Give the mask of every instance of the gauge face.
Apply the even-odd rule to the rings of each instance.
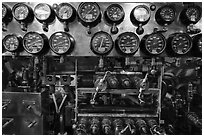
[[[163,20],[167,22],[171,22],[174,21],[175,17],[175,11],[172,7],[168,6],[166,6],[162,8],[160,12],[160,15]]]
[[[189,21],[194,22],[198,22],[200,20],[201,16],[201,12],[199,8],[194,6],[195,7],[189,7],[186,11],[185,13],[187,18],[188,18]]]
[[[145,22],[149,20],[151,15],[150,16],[150,11],[148,7],[144,5],[140,5],[138,6],[137,6],[134,8],[133,15],[135,19],[139,22]]]
[[[5,5],[3,3],[2,5],[2,18],[4,18],[5,17],[7,13],[7,9]]]
[[[35,17],[40,20],[46,20],[50,17],[51,13],[51,9],[49,5],[42,3],[41,3],[37,5],[34,10]]]
[[[19,45],[19,40],[16,35],[7,35],[3,40],[3,45],[5,48],[7,50],[11,52],[16,51],[18,49]]]
[[[65,20],[69,19],[73,14],[73,8],[71,7],[72,6],[67,3],[63,3],[59,5],[59,9],[57,11],[57,15],[60,19]]]
[[[166,45],[166,42],[164,36],[161,34],[153,34],[149,35],[145,41],[145,49],[151,54],[157,55],[162,53],[165,49]]]
[[[44,40],[41,35],[35,32],[29,32],[24,36],[23,41],[23,45],[25,49],[28,53],[35,54],[40,52],[40,50],[41,52],[44,46]]]
[[[112,50],[113,46],[113,42],[112,38],[108,33],[104,32],[99,32],[95,33],[91,40],[91,45],[90,43],[92,51],[97,54],[102,55],[109,53]]]
[[[116,41],[117,41],[116,43],[118,47],[121,52],[128,55],[129,53],[130,55],[135,53],[138,49],[139,47],[139,39],[137,35],[135,33],[131,32],[126,32],[121,34],[120,34],[117,39]]]
[[[53,51],[58,54],[63,54],[67,52],[70,48],[71,46],[71,42],[70,38],[68,34],[64,32],[56,32],[58,33],[54,33],[51,37],[49,43],[50,41],[50,46]]]
[[[79,8],[78,11],[78,12],[80,19],[84,21],[85,22],[93,22],[97,20],[100,14],[100,10],[99,6],[95,3],[89,2],[84,2],[86,3],[82,3]]]
[[[181,55],[184,54],[188,53],[192,47],[191,38],[186,34],[176,34],[173,38],[171,42],[171,45],[174,52]]]
[[[119,5],[117,4],[114,4],[110,5],[107,9],[107,14],[108,18],[112,21],[119,21],[124,18],[124,14],[125,15],[123,8]]]
[[[27,6],[23,4],[19,4],[15,6],[14,9],[14,17],[18,20],[23,20],[27,18],[29,13],[29,10]]]

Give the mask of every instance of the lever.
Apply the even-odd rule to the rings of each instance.
[[[146,84],[148,73],[146,73],[145,77],[142,81],[140,85],[138,97],[140,105],[141,104],[146,102],[142,100],[142,91],[145,90]]]

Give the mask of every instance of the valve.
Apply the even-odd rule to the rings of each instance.
[[[100,130],[99,125],[100,122],[98,118],[93,118],[91,121],[91,127],[90,125],[91,130],[91,134],[95,135],[98,134],[99,134],[99,128]]]
[[[123,125],[123,121],[120,119],[115,119],[113,122],[114,127],[115,135],[118,135],[122,133],[120,132],[124,129]]]
[[[142,119],[136,119],[136,123],[135,124],[139,131],[140,135],[147,135],[148,133],[147,126],[146,122]]]
[[[104,118],[102,121],[102,128],[103,132],[107,135],[111,135],[112,134],[111,129],[111,120],[107,118]]]
[[[156,120],[152,119],[148,119],[150,120],[147,120],[147,124],[149,125],[151,134],[154,135],[165,135],[166,134],[163,128],[162,128],[157,124]]]
[[[79,121],[76,131],[76,134],[79,135],[86,135],[87,133],[87,129],[86,129],[88,125],[87,120],[86,118],[81,118]]]

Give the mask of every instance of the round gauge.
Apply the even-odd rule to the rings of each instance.
[[[56,13],[59,19],[63,20],[67,20],[71,18],[73,16],[74,12],[73,8],[70,4],[66,3],[61,3],[59,6],[59,8],[57,8]]]
[[[3,40],[3,45],[6,50],[10,52],[12,52],[16,51],[19,47],[20,43],[19,39],[16,35],[12,34],[10,35],[5,36],[5,38]]]
[[[160,12],[160,15],[163,20],[167,22],[171,22],[174,21],[175,17],[175,11],[172,7],[168,6],[166,6],[162,8]]]
[[[137,22],[141,22],[142,23],[146,22],[150,19],[151,13],[150,15],[150,10],[147,6],[143,5],[139,5],[135,7],[132,12],[133,16]]]
[[[196,48],[194,48],[196,52],[197,51],[199,51],[194,54],[197,54],[198,52],[201,53],[202,53],[202,34],[199,34],[193,37],[193,45],[195,46],[192,46]]]
[[[3,3],[2,6],[2,17],[3,19],[6,15],[7,13],[7,8]]]
[[[52,12],[51,8],[48,4],[42,3],[38,4],[34,9],[34,13],[36,18],[40,20],[46,20],[51,16],[51,12]]]
[[[122,54],[131,55],[135,54],[139,47],[139,39],[137,35],[135,33],[131,32],[127,32],[120,34],[116,40],[116,47]]]
[[[73,44],[74,40],[73,37],[67,33],[63,32],[57,32],[53,34],[51,35],[53,36],[51,36],[49,41],[50,47],[54,53],[55,52],[57,54],[64,54],[68,52],[72,47],[74,43]]]
[[[107,16],[111,21],[116,22],[123,20],[123,19],[125,15],[125,13],[122,7],[118,4],[112,4],[107,8],[106,13]]]
[[[24,48],[28,53],[32,54],[36,54],[42,51],[42,50],[44,46],[44,39],[39,33],[35,32],[28,32],[23,38],[23,44]]]
[[[11,22],[13,17],[12,12],[10,8],[11,7],[6,6],[8,5],[2,4],[2,22],[7,24],[7,23]]]
[[[91,2],[83,2],[85,3],[81,3],[78,9],[78,13],[79,17],[82,21],[90,23],[95,21],[99,18],[100,14],[100,8],[97,3]]]
[[[192,47],[192,41],[189,35],[188,34],[180,33],[176,33],[178,34],[174,34],[172,39],[171,42],[171,47],[173,51],[177,54],[182,55],[188,53]]]
[[[100,55],[104,55],[109,53],[112,50],[113,46],[113,42],[112,38],[108,33],[101,31],[96,33],[95,33],[91,40],[90,46],[92,51],[96,54]]]
[[[199,8],[197,7],[190,7],[185,11],[187,12],[185,12],[188,19],[188,20],[192,22],[196,22],[200,20],[201,16],[201,12]]]
[[[165,38],[162,34],[158,33],[153,33],[155,34],[148,35],[145,41],[145,48],[148,53],[155,55],[161,54],[165,49],[166,47],[166,43]]]
[[[14,16],[16,20],[24,20],[28,17],[29,13],[29,11],[28,6],[22,3],[20,3],[16,4],[13,8],[13,16]]]

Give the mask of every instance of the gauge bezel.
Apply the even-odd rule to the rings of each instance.
[[[21,42],[20,43],[20,38],[15,34],[9,34],[5,36],[2,41],[4,48],[5,49],[10,52],[15,52],[19,49]],[[5,44],[6,40],[10,37],[15,37],[16,40],[17,38],[18,43],[17,48],[13,50],[6,49],[8,48],[5,46]]]
[[[36,19],[41,21],[45,21],[49,19],[51,17],[53,10],[50,5],[49,5],[45,3],[40,3],[36,5],[34,9],[34,14]],[[36,11],[36,9],[40,6],[42,5],[45,6],[46,4],[47,8],[48,6],[50,11],[48,17],[46,19],[42,19],[38,18]]]
[[[67,3],[60,3],[56,9],[56,14],[57,18],[61,21],[65,21],[72,22],[76,17],[76,10],[75,9],[71,4]],[[71,8],[72,9],[72,13],[70,17],[66,19],[61,18],[59,15],[59,11],[62,6],[67,6]]]
[[[123,32],[125,33],[121,33],[117,38],[115,41],[116,50],[120,52],[118,53],[124,54],[122,55],[127,55],[128,57],[128,55],[132,56],[133,55],[138,51],[140,43],[140,39],[139,38],[135,33],[131,32]],[[127,35],[133,35],[136,39],[136,47],[133,52],[129,53],[127,53],[123,52],[121,48],[119,43],[122,37],[126,36]]]
[[[61,31],[59,31],[54,33],[50,36],[49,43],[50,49],[55,53],[59,55],[62,55],[67,54],[72,52],[75,44],[75,40],[74,40],[73,36],[72,36],[68,33]],[[54,37],[57,33],[63,33],[63,35],[66,35],[68,37],[70,45],[69,44],[69,49],[63,53],[59,53],[54,50],[53,46],[52,41]]]
[[[45,46],[45,38],[42,36],[43,35],[36,32],[31,31],[31,32],[26,33],[23,38],[23,46],[24,50],[30,54],[38,54],[42,52]],[[25,41],[27,36],[30,35],[30,34],[34,35],[33,34],[40,36],[42,40],[42,45],[43,45],[41,49],[40,50],[40,51],[34,53],[29,51],[27,48],[26,44],[25,46]]]
[[[108,55],[112,50],[114,46],[114,42],[111,36],[111,35],[106,32],[102,31],[98,31],[100,32],[96,32],[91,39],[90,44],[90,48],[93,52],[94,53],[98,55]],[[93,46],[93,41],[96,36],[101,34],[106,35],[109,39],[111,42],[111,47],[110,47],[108,51],[107,49],[107,51],[102,53],[95,50],[95,48],[93,48],[94,44]]]
[[[107,18],[109,22],[117,23],[118,24],[124,20],[125,14],[124,10],[122,6],[118,4],[113,4],[109,5],[104,13],[105,13],[105,15]],[[115,7],[119,8],[122,12],[121,11],[122,14],[119,19],[116,20],[112,19],[112,16],[111,18],[109,14],[108,14],[111,8],[112,8]]]
[[[17,5],[16,3],[12,9],[12,11],[14,18],[18,21],[23,21],[27,19],[28,19],[28,18],[30,14],[30,9],[26,4],[22,3],[17,3]],[[27,8],[28,12],[25,18],[21,19],[17,18],[15,13],[16,9],[17,8],[21,6],[23,6]]]
[[[145,50],[149,53],[147,54],[155,55],[159,55],[163,53],[165,51],[166,47],[166,40],[164,36],[165,35],[163,35],[160,33],[153,33],[149,35],[147,35],[143,38],[145,38],[144,43]],[[153,53],[148,50],[147,45],[147,41],[152,35],[156,35],[160,37],[162,40],[164,45],[162,47],[164,48],[158,53]]]

